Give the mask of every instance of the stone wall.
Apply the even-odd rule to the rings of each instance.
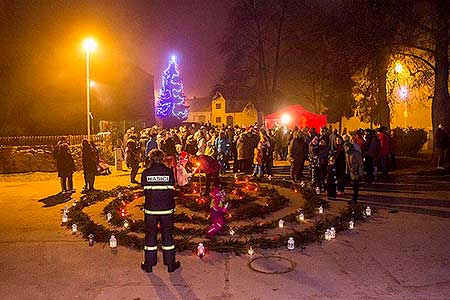
[[[53,154],[54,146],[13,146],[9,147],[0,147],[0,174],[35,172],[56,172],[56,163]],[[70,150],[74,159],[77,171],[82,169],[81,154],[81,145],[75,145],[70,147]],[[111,160],[113,157],[112,151],[105,151],[104,146],[98,146],[102,158],[106,161],[111,164]]]

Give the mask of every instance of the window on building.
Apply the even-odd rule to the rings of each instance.
[[[221,108],[221,103],[216,103],[216,110],[220,110]]]
[[[227,116],[227,125],[233,126],[233,117],[231,116]]]
[[[202,123],[206,122],[206,118],[205,115],[199,115],[198,118],[198,122],[201,122],[199,123],[204,122]]]
[[[216,117],[216,123],[220,124],[222,121],[221,122],[221,117]]]

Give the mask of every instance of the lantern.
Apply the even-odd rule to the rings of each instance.
[[[112,218],[112,214],[109,212],[107,215],[107,219],[109,222]]]
[[[330,241],[331,239],[331,234],[330,229],[327,229],[325,233],[325,240]]]
[[[287,248],[290,250],[296,249],[295,248],[295,242],[293,238],[294,237],[289,237],[287,244]]]
[[[285,227],[284,226],[285,221],[281,219],[280,219],[278,223],[278,227],[281,228]]]
[[[305,219],[303,212],[301,212],[298,217],[299,221],[303,222]]]
[[[229,232],[232,237],[235,233],[234,229],[232,227]]]
[[[331,239],[335,239],[336,235],[336,231],[334,227],[331,227],[330,231],[331,237]]]
[[[198,247],[197,248],[197,254],[199,258],[203,258],[205,255],[205,249],[203,243],[199,243]]]
[[[349,223],[349,229],[353,229],[354,227],[354,222],[352,219]]]
[[[301,181],[300,185],[303,189],[305,186],[305,182],[303,181]]]
[[[117,240],[114,235],[111,235],[110,241],[109,242],[110,248],[116,248],[117,246]]]
[[[62,217],[62,223],[66,223],[68,220],[68,218],[66,212],[63,212]]]
[[[93,246],[94,244],[94,235],[93,234],[89,234],[88,238],[89,240],[89,246]]]
[[[317,187],[316,190],[315,190],[317,195],[320,195],[321,191],[320,187]]]
[[[368,205],[365,211],[365,212],[367,216],[371,216],[371,209]]]
[[[126,230],[129,226],[129,222],[126,220],[124,220],[123,223],[124,228],[126,228]]]
[[[77,231],[77,226],[78,225],[74,224],[72,226],[72,232],[74,235]]]
[[[122,200],[123,195],[120,191],[118,194],[118,199],[121,200]]]
[[[254,255],[254,250],[250,244],[248,251],[248,253],[250,256]]]
[[[319,214],[323,214],[324,210],[322,204],[319,208]]]

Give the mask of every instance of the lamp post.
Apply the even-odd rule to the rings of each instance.
[[[404,104],[404,127],[407,128],[407,119],[408,115],[407,106],[407,102],[408,90],[406,86],[402,86],[400,89],[400,95],[403,100]]]
[[[91,127],[90,120],[91,122],[90,101],[90,90],[91,86],[90,75],[90,58],[91,54],[95,49],[97,45],[94,39],[90,38],[86,38],[83,43],[83,47],[86,53],[86,75],[87,107],[87,137],[89,142],[90,140]]]
[[[399,94],[404,104],[404,113],[403,111],[404,119],[404,126],[406,129],[407,125],[407,116],[408,118],[407,103],[408,91],[407,84],[404,72],[405,71],[403,65],[399,62],[398,61],[395,65],[395,71],[399,76],[399,81],[401,85],[399,90]]]

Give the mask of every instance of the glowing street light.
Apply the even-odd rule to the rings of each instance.
[[[406,129],[407,125],[407,116],[408,118],[407,104],[408,90],[406,86],[401,86],[399,92],[401,98],[403,99],[404,103],[404,126]]]
[[[90,86],[92,88],[96,86],[96,82],[94,81],[90,81],[89,87]]]
[[[397,73],[402,73],[404,69],[403,65],[401,63],[397,62],[395,65],[395,68],[394,68]]]
[[[92,87],[90,79],[90,57],[92,52],[96,50],[97,44],[94,39],[90,38],[86,38],[83,42],[83,47],[86,53],[86,78],[87,100],[87,135],[89,142],[90,140],[90,130],[91,132],[90,124],[91,120],[90,103],[90,88]]]

